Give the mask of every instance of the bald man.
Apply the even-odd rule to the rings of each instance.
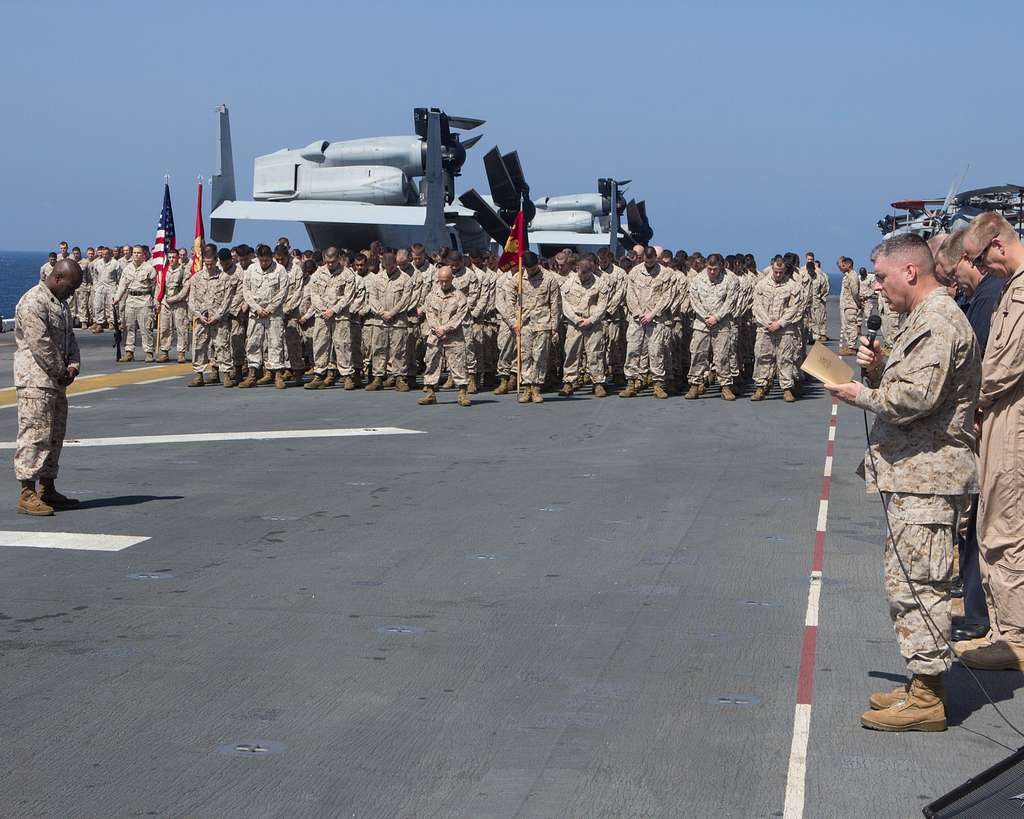
[[[935,278],[933,257],[924,240],[910,233],[883,241],[872,254],[875,267],[874,287],[906,320],[889,356],[882,355],[880,343],[861,338],[857,358],[867,381],[825,386],[837,399],[876,414],[863,467],[868,491],[882,494],[889,526],[884,555],[886,591],[897,640],[911,676],[910,683],[891,692],[874,693],[869,699],[871,709],[861,716],[862,726],[881,731],[940,731],[946,728],[943,676],[952,663],[947,643],[951,625],[950,592],[956,524],[977,486],[972,425],[981,377],[981,358],[975,335],[964,314]]]
[[[79,502],[63,495],[55,487],[66,429],[68,407],[65,389],[78,377],[80,369],[79,349],[74,333],[68,300],[82,283],[82,270],[76,261],[58,260],[42,281],[23,296],[16,307],[14,373],[17,401],[18,430],[14,460],[16,477],[22,485],[17,508],[19,513],[37,516],[52,516],[55,509],[71,509]],[[41,490],[37,495],[36,480],[41,482]]]
[[[978,461],[980,485],[977,531],[981,561],[982,584],[987,596],[991,632],[982,639],[957,643],[956,650],[962,662],[975,669],[1024,671],[1024,503],[1021,498],[1024,482],[1022,467],[1024,442],[1024,248],[1012,226],[999,213],[989,212],[972,221],[963,235],[963,257],[980,271],[1003,280],[1002,294],[993,315],[983,361],[979,405],[981,436]]]

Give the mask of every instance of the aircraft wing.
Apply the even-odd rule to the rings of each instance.
[[[290,200],[285,202],[265,201],[225,201],[211,213],[211,219],[252,220],[335,224],[359,224],[421,226],[425,225],[427,208],[418,206],[395,206],[375,205],[355,202]]]
[[[543,245],[578,246],[608,246],[610,242],[610,233],[583,233],[568,231],[531,231],[527,234],[530,244]]]

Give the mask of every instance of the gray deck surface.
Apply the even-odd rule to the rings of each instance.
[[[83,509],[39,520],[14,514],[15,481],[0,509],[0,529],[146,535],[152,539],[117,553],[0,547],[1,817],[766,817],[782,815],[800,649],[831,402],[817,387],[796,405],[702,400],[551,398],[541,407],[485,394],[467,411],[446,391],[441,406],[418,408],[416,394],[187,389],[184,379],[71,398],[71,437],[390,425],[425,431],[423,435],[66,449],[60,486],[85,500]],[[853,473],[864,443],[859,413],[842,408],[839,417],[821,605],[805,816],[905,817],[1007,753],[972,731],[1016,743],[958,668],[950,681],[952,729],[944,734],[891,736],[858,727],[868,694],[903,673],[881,590],[880,510]],[[86,373],[113,371],[108,338],[81,334]],[[1015,694],[1020,675],[985,675],[1010,715],[1024,722]],[[241,743],[283,743],[280,753],[240,755],[218,750]],[[10,385],[11,336],[0,336],[0,373]],[[0,441],[15,438],[15,410],[0,410]],[[131,579],[139,573],[167,572],[165,579]]]

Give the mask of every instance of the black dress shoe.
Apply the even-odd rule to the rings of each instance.
[[[977,639],[985,636],[989,630],[989,626],[985,625],[969,624],[962,624],[953,628],[951,634],[951,641],[955,643],[961,641]]]
[[[957,576],[952,579],[950,590],[950,597],[958,599],[963,598],[964,592],[963,580],[961,576]]]

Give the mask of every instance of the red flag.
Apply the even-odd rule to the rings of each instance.
[[[522,257],[525,250],[524,244],[524,216],[521,208],[517,214],[512,230],[507,240],[502,254],[498,263],[499,269],[505,269],[507,263],[510,269],[521,264]]]
[[[165,182],[165,190],[162,209],[152,254],[152,261],[157,273],[156,299],[158,303],[163,300],[168,264],[167,255],[170,250],[176,249],[176,240],[172,208],[169,190],[169,184]]]
[[[202,268],[203,260],[204,230],[202,212],[202,182],[200,178],[198,187],[196,214],[195,237],[193,248],[193,255],[190,276],[196,273]]]

